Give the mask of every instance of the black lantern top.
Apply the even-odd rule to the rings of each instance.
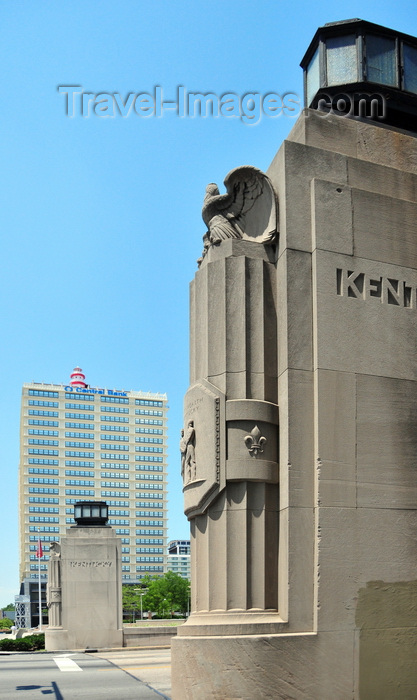
[[[318,29],[300,64],[304,72],[305,106],[355,117],[363,117],[412,131],[417,131],[417,38],[359,19],[353,19],[327,24]]]
[[[107,525],[108,517],[108,507],[106,502],[92,501],[80,501],[75,503],[74,508],[74,518],[78,526],[99,527],[104,527]]]

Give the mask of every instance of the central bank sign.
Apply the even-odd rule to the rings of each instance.
[[[79,387],[65,386],[64,389],[66,392],[94,394],[106,395],[113,396],[127,396],[129,392],[123,391],[119,391],[103,389],[93,388],[89,387],[87,388]]]

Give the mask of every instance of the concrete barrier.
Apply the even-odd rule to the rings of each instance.
[[[170,646],[171,638],[177,636],[177,627],[173,626],[167,627],[161,627],[127,627],[123,628],[123,646],[126,647],[153,646]]]

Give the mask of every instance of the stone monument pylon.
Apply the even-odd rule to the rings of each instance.
[[[60,543],[51,543],[49,564],[47,596],[49,612],[49,624],[45,632],[45,648],[49,651],[123,646],[121,565],[120,540],[115,534],[113,529],[107,525],[107,505],[103,502],[88,501],[76,503],[74,507],[76,524],[67,530],[67,536],[62,538]]]
[[[210,231],[191,292],[191,385],[185,400],[183,446],[182,450],[185,508],[191,522],[192,546],[193,613],[188,623],[193,629],[193,634],[204,634],[208,628],[234,630],[250,619],[266,631],[276,630],[281,621],[278,614],[278,453],[276,267],[277,204],[274,190],[269,179],[254,167],[244,167],[232,171],[225,180],[230,194],[220,196],[215,185],[208,185],[203,212]]]
[[[416,698],[417,684],[414,641],[417,628],[417,433],[416,429],[417,373],[417,39],[358,19],[320,27],[303,60],[307,105],[265,175],[248,166],[232,171],[226,179],[226,196],[210,184],[202,213],[207,226],[203,255],[191,289],[191,385],[184,402],[184,430],[181,441],[185,507],[191,526],[192,613],[172,643],[172,687],[174,700],[222,700],[226,698],[304,700]]]

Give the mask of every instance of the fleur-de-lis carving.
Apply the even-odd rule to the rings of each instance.
[[[244,440],[249,452],[252,456],[257,456],[258,454],[263,452],[263,446],[266,444],[267,440],[266,438],[262,436],[258,426],[256,425],[252,430],[250,435],[245,436]]]

